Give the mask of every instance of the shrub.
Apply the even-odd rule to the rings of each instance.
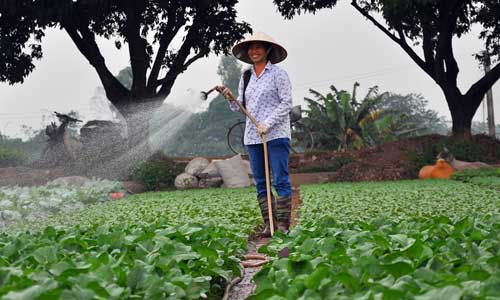
[[[441,152],[446,146],[456,159],[466,161],[476,161],[491,162],[489,151],[487,146],[479,143],[477,143],[473,140],[469,141],[465,140],[460,140],[451,138],[447,138],[442,140],[441,142],[436,145],[437,152]]]
[[[134,171],[133,179],[143,184],[146,190],[150,191],[168,189],[174,187],[174,183],[176,176],[183,172],[183,167],[171,159],[162,154],[157,153],[148,161],[141,164],[135,172]]]
[[[433,144],[424,143],[420,151],[412,151],[408,153],[407,160],[408,161],[404,167],[405,170],[409,173],[411,177],[417,177],[420,169],[426,165],[432,165],[435,163],[438,152],[436,148]]]
[[[25,153],[21,150],[15,149],[10,149],[2,147],[0,147],[0,167],[9,167],[21,165],[27,162],[27,157]]]
[[[405,168],[411,175],[416,176],[421,168],[425,165],[433,165],[436,161],[438,155],[446,147],[453,156],[458,160],[469,161],[469,162],[478,161],[489,163],[498,163],[500,160],[500,144],[498,140],[483,136],[475,136],[470,140],[457,139],[452,137],[444,137],[436,141],[436,139],[429,135],[429,138],[424,139],[419,150],[408,152],[407,157],[408,162],[405,166]]]

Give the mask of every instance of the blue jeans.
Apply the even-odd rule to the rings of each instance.
[[[291,150],[290,139],[286,138],[279,138],[267,142],[268,153],[270,169],[274,180],[274,187],[278,195],[289,197],[292,193],[288,170],[288,165],[290,150]],[[258,198],[265,197],[267,196],[266,185],[264,153],[263,146],[262,144],[257,144],[253,145],[246,145],[253,174],[255,179]]]

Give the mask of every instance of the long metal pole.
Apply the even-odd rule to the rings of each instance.
[[[272,205],[270,185],[269,170],[268,152],[267,145],[266,135],[261,133],[262,143],[263,141],[264,157],[265,165],[266,183],[267,197],[268,209],[269,221],[271,236],[274,235],[274,225],[272,209]],[[233,95],[230,95],[233,102],[237,104],[240,109],[251,121],[257,128],[258,123],[256,120],[243,106],[240,102],[235,99]]]
[[[488,115],[488,119],[487,117],[488,123],[489,135],[492,137],[496,137],[496,133],[494,116],[493,97],[492,88],[490,88],[487,93],[486,98],[487,107]],[[485,51],[485,58],[484,65],[485,73],[489,72],[491,67],[491,63],[489,55]]]

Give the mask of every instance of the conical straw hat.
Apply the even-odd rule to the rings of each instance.
[[[253,64],[253,63],[248,55],[247,51],[249,43],[258,41],[263,42],[267,42],[272,46],[273,50],[268,58],[272,62],[270,63],[276,64],[282,61],[287,57],[287,53],[286,49],[279,44],[272,38],[263,32],[259,32],[251,36],[238,43],[232,48],[232,52],[235,57],[240,60],[249,64]]]

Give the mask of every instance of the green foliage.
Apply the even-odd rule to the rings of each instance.
[[[279,232],[261,251],[275,258],[254,277],[257,288],[251,299],[402,299],[408,300],[441,299],[492,299],[497,293],[497,287],[500,280],[500,266],[498,262],[500,209],[500,191],[494,191],[459,182],[437,180],[433,181],[409,181],[374,183],[308,185],[300,187],[303,204],[299,212],[299,224],[286,236]],[[289,257],[279,259],[279,253],[285,248],[289,249]]]
[[[38,222],[30,222],[21,227],[10,229],[15,230],[38,230],[47,226],[62,227],[68,228],[79,225],[83,226],[104,225],[148,224],[164,218],[169,225],[176,226],[191,223],[212,223],[236,233],[250,233],[262,220],[254,194],[248,189],[205,189],[199,190],[164,192],[147,193],[130,196],[121,201],[115,201],[95,204],[82,210],[70,213],[58,214],[49,219]]]
[[[438,116],[437,112],[428,108],[428,101],[418,94],[413,94],[403,95],[391,93],[385,93],[380,102],[376,104],[377,109],[381,110],[393,116],[393,118],[399,118],[400,120],[394,130],[398,136],[406,137],[426,135],[432,133],[446,135],[449,131],[443,118]]]
[[[420,149],[416,151],[409,152],[407,155],[408,162],[405,167],[408,171],[415,175],[416,175],[422,166],[435,164],[438,154],[442,152],[446,146],[449,151],[456,159],[470,162],[479,161],[487,163],[495,163],[500,161],[499,142],[483,136],[475,136],[470,140],[466,140],[449,137],[443,137],[438,140],[432,138],[424,139]]]
[[[0,134],[0,148],[4,149],[8,149],[15,152],[16,151],[24,153],[26,163],[27,162],[32,162],[37,160],[40,158],[41,154],[47,143],[48,138],[43,130],[34,130],[31,128],[23,125],[24,134],[28,136],[28,139],[24,141],[19,138],[14,138]]]
[[[419,151],[410,151],[407,155],[407,161],[404,165],[404,169],[408,172],[414,177],[417,178],[419,171],[423,166],[430,165],[434,165],[438,156],[439,152],[435,144],[429,143],[424,143]]]
[[[241,275],[237,257],[242,255],[247,245],[244,237],[215,226],[192,224],[175,227],[170,226],[161,219],[145,226],[134,225],[77,227],[65,230],[61,230],[50,227],[36,234],[22,233],[14,235],[0,235],[0,298],[5,300],[26,299],[215,299],[220,299],[224,287],[233,277]]]
[[[490,150],[488,146],[480,143],[477,143],[473,140],[464,140],[460,139],[446,138],[448,139],[443,139],[440,143],[436,145],[436,150],[440,152],[443,151],[444,147],[448,148],[455,158],[459,160],[470,161],[480,161],[489,163],[498,161],[500,158],[500,153],[495,154],[489,154]]]
[[[485,168],[471,169],[467,169],[457,172],[456,172],[452,175],[452,179],[464,182],[469,182],[472,178],[477,177],[500,177],[500,168],[486,167]]]
[[[3,147],[0,146],[0,167],[10,167],[22,165],[26,163],[27,161],[27,157],[25,153],[21,150],[17,149],[11,149]]]
[[[111,101],[115,101],[114,97],[135,96],[139,93],[146,95],[157,95],[168,94],[177,76],[195,61],[211,53],[219,54],[226,53],[228,49],[246,33],[251,32],[249,24],[236,21],[235,1],[186,1],[180,0],[165,2],[159,0],[138,3],[113,0],[109,1],[65,1],[56,3],[46,0],[32,1],[21,0],[17,1],[0,2],[0,47],[5,50],[10,46],[11,51],[0,53],[0,80],[13,84],[23,81],[35,68],[34,61],[43,57],[42,45],[45,32],[52,28],[64,29],[85,57],[96,69]],[[137,93],[132,94],[114,78],[110,76],[110,72],[102,62],[103,58],[96,41],[99,37],[114,41],[116,48],[120,50],[125,43],[129,52],[133,75],[132,89]],[[180,45],[172,46],[179,41],[183,41]],[[167,76],[161,72],[167,70]]]
[[[313,132],[315,140],[315,146],[324,149],[338,149],[344,151],[354,149],[359,149],[367,145],[374,145],[382,141],[392,132],[393,123],[395,122],[390,115],[383,117],[382,111],[376,111],[376,104],[382,100],[382,95],[378,95],[378,87],[372,87],[362,101],[358,102],[356,98],[356,90],[359,84],[355,82],[352,94],[344,90],[339,91],[333,86],[331,86],[332,93],[324,95],[312,89],[309,91],[315,96],[316,100],[305,98],[309,105],[308,110],[305,110],[307,117],[303,119],[303,123]]]
[[[442,215],[452,218],[459,218],[475,214],[500,213],[500,192],[482,188],[476,186],[455,181],[431,180],[414,180],[408,181],[353,183],[343,183],[301,186],[301,199],[303,203],[299,212],[302,221],[317,220],[326,215],[332,216],[340,222],[348,222],[369,221],[376,218],[395,220],[406,219],[412,217],[432,217],[438,215]]]
[[[360,17],[367,19],[399,47],[430,77],[435,81],[444,92],[453,120],[453,134],[459,137],[469,137],[472,119],[483,98],[486,93],[500,77],[500,73],[494,71],[495,65],[491,66],[492,71],[475,82],[462,94],[457,84],[460,67],[455,56],[456,50],[452,45],[455,39],[459,39],[472,32],[474,27],[479,33],[479,37],[484,43],[486,51],[476,54],[476,58],[483,62],[487,61],[489,56],[493,61],[500,62],[500,2],[488,0],[469,0],[457,1],[435,0],[409,1],[381,0],[353,0],[349,3],[358,12]],[[288,19],[304,12],[314,13],[322,9],[331,9],[337,4],[338,0],[273,0],[279,11]],[[417,52],[412,45],[422,47]]]
[[[500,191],[500,168],[486,167],[485,168],[473,169],[467,169],[459,172],[455,172],[452,176],[452,179],[463,182],[470,183],[482,187],[494,189]]]
[[[362,222],[344,224],[333,218],[327,216],[319,220],[312,220],[295,229],[287,236],[279,234],[263,250],[276,258],[253,277],[258,287],[250,300],[271,299],[378,299],[427,300],[494,299],[498,294],[498,284],[500,280],[500,267],[498,254],[500,229],[497,225],[500,220],[500,216],[486,217],[466,217],[455,219],[436,216],[426,219],[413,219],[397,222],[380,219],[364,223]],[[290,257],[278,259],[278,252],[285,247],[290,250]]]
[[[246,235],[262,222],[257,202],[249,189],[215,189],[140,194],[116,201],[97,204],[76,212],[59,214],[47,220],[36,220],[11,228],[9,233],[0,233],[0,299],[220,299],[224,288],[233,278],[240,275],[239,259],[246,251]]]
[[[179,174],[183,172],[183,167],[170,158],[160,154],[158,154],[153,156],[150,160],[141,164],[134,172],[133,179],[143,184],[147,191],[152,191],[173,188],[175,179]]]

